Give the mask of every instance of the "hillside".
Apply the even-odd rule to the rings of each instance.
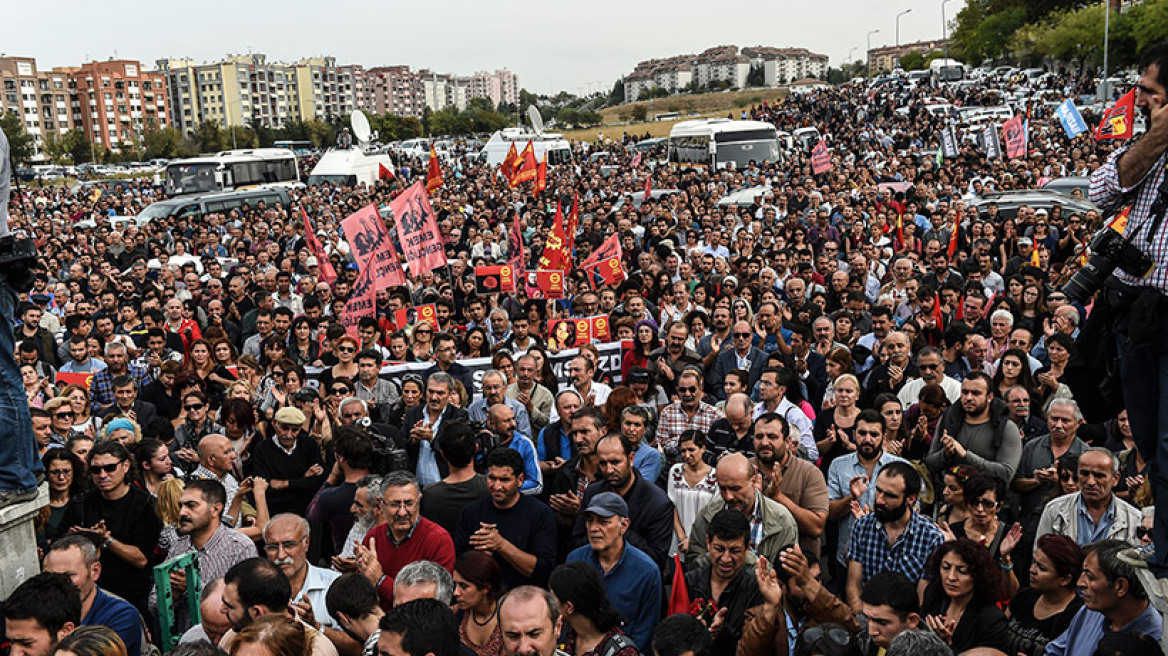
[[[601,110],[603,125],[563,132],[568,139],[592,141],[596,139],[598,134],[603,134],[606,138],[618,140],[625,131],[640,136],[646,134],[656,137],[667,136],[673,124],[694,114],[702,116],[726,116],[732,111],[736,114],[743,109],[765,101],[772,102],[785,96],[787,91],[783,89],[756,88],[746,90],[675,96],[613,106]],[[675,111],[681,114],[681,119],[666,121],[652,121],[652,115]],[[642,122],[631,122],[636,108],[643,107],[649,120]]]

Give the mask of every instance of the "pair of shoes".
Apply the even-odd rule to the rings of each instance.
[[[35,499],[38,495],[38,488],[35,487],[28,490],[20,491],[0,491],[0,508],[2,508]]]

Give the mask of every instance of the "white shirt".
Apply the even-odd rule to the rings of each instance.
[[[907,381],[898,394],[898,398],[906,409],[913,404],[918,402],[921,389],[928,383],[921,378],[914,378]],[[961,396],[961,383],[952,377],[945,376],[940,384],[947,398],[951,404],[959,403]]]
[[[811,461],[818,460],[819,456],[817,445],[814,439],[812,422],[800,408],[783,397],[774,412],[784,417],[787,421],[792,432],[798,431],[799,442],[806,447]],[[755,404],[752,415],[752,421],[767,412],[764,402]]]

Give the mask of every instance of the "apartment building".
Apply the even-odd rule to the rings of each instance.
[[[25,130],[35,138],[33,161],[44,161],[43,148],[45,135],[51,133],[61,134],[75,128],[68,74],[63,70],[43,71],[39,70],[33,57],[0,57],[0,111],[18,114],[22,119]]]
[[[936,40],[929,40],[903,44],[899,46],[893,45],[874,48],[868,51],[868,58],[871,69],[874,73],[889,72],[896,68],[900,58],[910,53],[927,54],[936,50],[944,50],[945,40],[940,39]]]
[[[421,118],[426,105],[425,92],[421,77],[407,66],[400,65],[370,68],[364,71],[362,84],[363,92],[358,99],[358,106],[365,111],[377,114],[390,114],[405,117]]]
[[[470,78],[468,84],[468,98],[486,98],[490,100],[493,106],[497,107],[502,104],[517,105],[519,88],[517,75],[505,69],[501,69],[493,72],[480,71],[473,74]]]
[[[765,86],[776,87],[800,78],[825,76],[829,57],[800,48],[780,48],[757,46],[740,49],[732,44],[709,48],[698,54],[684,54],[666,58],[646,60],[638,63],[631,74],[623,78],[625,102],[634,102],[647,90],[657,88],[677,93],[692,85],[704,88],[715,82],[733,89],[745,88],[752,68],[762,67]]]
[[[85,64],[77,68],[53,69],[67,74],[73,124],[82,129],[86,139],[99,148],[108,148],[113,152],[119,152],[124,148],[140,147],[143,134],[152,127],[167,127],[171,120],[165,75],[155,71],[144,71],[140,62],[135,60],[112,60]]]

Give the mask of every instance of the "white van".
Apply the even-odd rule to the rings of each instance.
[[[395,171],[392,159],[386,154],[365,154],[358,146],[346,149],[329,149],[321,158],[308,176],[307,182],[309,186],[325,183],[331,183],[354,187],[361,185],[372,187],[379,180],[380,166],[384,166],[392,172]]]
[[[491,165],[500,165],[505,160],[511,145],[515,145],[517,153],[521,153],[528,142],[532,141],[536,160],[541,161],[546,153],[549,166],[572,162],[571,146],[562,134],[545,132],[539,135],[519,128],[505,128],[493,133],[487,143],[479,154],[479,161]]]

